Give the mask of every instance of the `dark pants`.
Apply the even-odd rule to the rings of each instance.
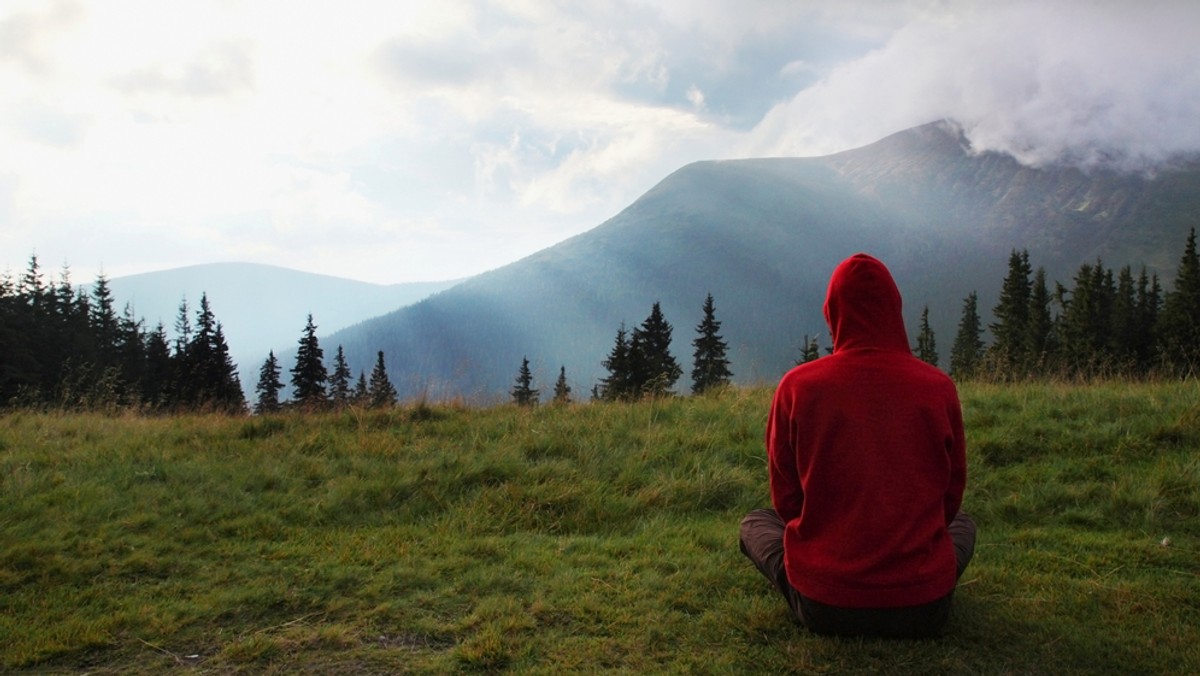
[[[773,509],[758,509],[748,514],[741,523],[740,540],[741,550],[780,592],[799,621],[815,633],[854,636],[875,636],[893,638],[924,638],[939,636],[949,616],[953,592],[933,602],[917,606],[894,608],[844,608],[827,605],[805,597],[795,590],[788,581],[784,565],[783,537],[785,524]],[[973,554],[976,526],[967,514],[959,512],[948,527],[955,551],[957,563],[957,576],[961,576]]]

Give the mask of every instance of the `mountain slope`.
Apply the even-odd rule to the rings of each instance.
[[[442,282],[378,285],[266,265],[243,263],[216,263],[120,277],[109,281],[118,311],[129,303],[137,316],[145,319],[150,331],[161,321],[171,336],[181,301],[187,300],[189,320],[194,323],[201,295],[206,293],[213,312],[221,323],[234,360],[239,367],[243,384],[252,391],[259,367],[271,349],[279,353],[295,347],[303,331],[307,315],[311,313],[318,325],[330,331],[407,306],[456,283]]]
[[[904,294],[910,328],[927,303],[943,355],[948,354],[964,297],[975,289],[984,312],[992,306],[1012,248],[1029,248],[1033,265],[1046,267],[1050,279],[1067,281],[1080,264],[1102,257],[1107,265],[1142,264],[1169,276],[1190,227],[1200,220],[1200,172],[1194,164],[1149,177],[1023,167],[1007,155],[970,153],[952,124],[937,123],[903,132],[866,147],[826,157],[703,162],[681,168],[603,225],[510,265],[476,277],[414,305],[336,333],[324,342],[344,345],[355,371],[368,368],[376,350],[385,350],[392,379],[403,395],[505,397],[523,357],[529,357],[537,386],[547,391],[562,364],[579,399],[606,373],[601,365],[622,322],[630,329],[642,321],[656,300],[675,329],[672,352],[686,370],[679,389],[688,389],[693,339],[706,292],[713,293],[738,382],[772,381],[797,358],[803,335],[825,335],[821,306],[829,273],[842,258],[860,250],[879,256],[891,267]]]

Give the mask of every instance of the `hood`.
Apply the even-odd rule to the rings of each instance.
[[[835,353],[843,350],[866,348],[903,351],[911,354],[902,314],[902,302],[900,292],[889,271],[883,263],[867,254],[860,253],[848,258],[838,265],[831,276],[824,309],[825,317],[829,327]]]

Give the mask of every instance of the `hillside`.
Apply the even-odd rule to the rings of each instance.
[[[265,265],[242,263],[216,263],[114,278],[110,285],[118,310],[130,303],[136,316],[144,318],[150,331],[161,321],[171,335],[181,302],[185,299],[190,306],[189,317],[193,322],[201,295],[206,293],[217,319],[221,322],[234,361],[238,364],[243,384],[252,391],[263,359],[272,348],[278,353],[293,348],[301,336],[307,315],[311,313],[319,327],[332,331],[413,303],[453,285],[453,281],[386,285],[379,285]]]
[[[705,295],[712,292],[738,383],[771,382],[795,361],[804,335],[824,335],[821,305],[829,272],[844,257],[860,250],[879,256],[891,267],[904,294],[911,328],[927,303],[943,356],[947,355],[964,297],[975,289],[985,314],[993,305],[1011,248],[1029,248],[1033,265],[1046,267],[1049,279],[1067,281],[1080,264],[1101,258],[1109,265],[1144,265],[1166,277],[1173,271],[1188,230],[1200,220],[1200,168],[1195,163],[1150,176],[1025,167],[1004,154],[972,154],[953,125],[940,122],[896,134],[867,147],[825,157],[701,162],[681,168],[603,225],[512,264],[473,278],[424,301],[327,336],[324,345],[343,344],[355,371],[369,369],[377,349],[386,351],[391,378],[403,396],[461,396],[484,399],[505,397],[523,357],[529,357],[537,386],[547,392],[562,365],[579,399],[606,373],[600,364],[612,346],[618,325],[639,325],[657,300],[675,331],[672,351],[686,371],[680,389],[687,389],[693,340]]]

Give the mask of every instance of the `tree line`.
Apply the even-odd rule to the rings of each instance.
[[[336,348],[332,373],[327,369],[312,315],[309,313],[298,347],[294,366],[290,369],[293,399],[287,402],[280,402],[280,393],[284,386],[281,367],[272,350],[259,370],[254,411],[259,414],[274,413],[289,407],[309,411],[343,408],[352,405],[376,408],[394,406],[399,395],[388,377],[384,352],[379,350],[369,380],[363,371],[354,380],[341,345]]]
[[[1027,251],[1013,250],[989,327],[993,341],[985,345],[976,292],[972,292],[964,299],[962,313],[949,358],[949,373],[956,378],[1020,379],[1055,375],[1084,378],[1102,376],[1146,377],[1151,376],[1194,377],[1200,373],[1200,261],[1197,257],[1195,229],[1188,235],[1171,290],[1164,291],[1156,275],[1148,275],[1144,266],[1136,275],[1128,264],[1115,272],[1100,261],[1080,265],[1069,287],[1057,281],[1051,289],[1043,267],[1033,271]],[[918,356],[937,364],[937,352],[919,348]],[[922,328],[931,349],[934,342],[925,317]]]
[[[100,274],[89,293],[71,283],[69,270],[64,267],[57,282],[47,283],[36,254],[21,277],[0,276],[0,408],[55,408],[69,410],[136,410],[154,413],[194,411],[244,413],[248,406],[221,324],[204,293],[194,314],[185,297],[180,303],[171,338],[161,322],[150,330],[128,304],[119,315],[107,278]],[[272,350],[261,368],[254,411],[262,413],[296,407],[308,410],[353,404],[379,406],[395,404],[398,395],[388,377],[382,351],[369,378],[363,372],[354,381],[339,344],[332,374],[327,373],[311,314],[299,343],[295,366],[290,370],[294,399],[281,402],[281,367]]]
[[[592,399],[599,401],[625,401],[669,395],[684,371],[670,351],[674,327],[663,317],[660,302],[654,302],[647,318],[630,332],[622,323],[617,332],[614,346],[602,363],[609,374],[592,388]],[[721,322],[716,319],[714,299],[710,292],[703,306],[703,318],[696,328],[697,336],[693,341],[692,394],[698,395],[727,386],[733,375],[729,368],[728,345],[720,334]],[[538,403],[540,391],[534,388],[528,358],[524,357],[511,393],[514,404],[529,406]],[[561,366],[551,402],[558,404],[571,403],[571,387],[567,384],[565,366]]]
[[[1143,266],[1136,276],[1129,264],[1114,273],[1100,261],[1081,264],[1069,287],[1057,281],[1050,287],[1044,268],[1033,269],[1027,250],[1012,250],[997,302],[992,311],[993,321],[986,325],[993,342],[987,343],[976,290],[963,299],[962,312],[948,360],[948,373],[957,380],[980,379],[1004,381],[1053,377],[1075,378],[1114,377],[1195,377],[1200,375],[1200,267],[1194,228],[1187,238],[1171,290],[1164,290],[1156,274],[1149,274]],[[929,322],[929,306],[922,311],[913,352],[921,360],[940,367],[936,338]],[[823,356],[817,338],[804,337],[797,365]]]
[[[1044,267],[1033,270],[1027,250],[1012,251],[989,329],[994,340],[987,344],[975,290],[964,299],[962,313],[950,354],[948,372],[956,379],[1012,380],[1051,377],[1083,378],[1104,377],[1168,377],[1191,378],[1200,375],[1200,261],[1194,228],[1190,231],[1170,290],[1165,292],[1156,274],[1149,274],[1143,265],[1136,278],[1129,264],[1114,273],[1099,261],[1081,264],[1069,287],[1057,281],[1051,290]],[[611,374],[593,389],[593,399],[623,399],[661,395],[668,392],[682,372],[667,350],[671,331],[656,302],[648,319],[629,336],[623,325],[618,329],[616,344],[603,364]],[[693,394],[728,382],[731,376],[710,293],[704,307],[705,318],[697,328]],[[917,358],[940,367],[936,337],[929,320],[929,306],[923,307],[912,351]],[[832,352],[832,346],[822,349],[816,336],[802,338],[797,366]],[[519,397],[522,379],[512,393],[519,403],[530,403]]]
[[[149,330],[128,304],[119,314],[106,278],[100,274],[89,293],[75,287],[65,266],[57,282],[48,283],[35,255],[23,275],[0,275],[0,407],[54,407],[66,409],[126,408],[154,412],[197,410],[245,412],[247,402],[221,326],[204,294],[194,312],[182,299],[171,338],[161,322]],[[1013,250],[990,324],[991,344],[984,342],[985,329],[976,291],[967,294],[948,360],[948,372],[957,379],[984,378],[1005,380],[1048,376],[1196,377],[1200,372],[1200,267],[1194,228],[1189,234],[1171,289],[1164,290],[1157,276],[1125,266],[1114,272],[1099,260],[1081,265],[1069,285],[1048,282],[1044,268],[1033,269],[1028,251]],[[352,374],[339,344],[330,371],[326,366],[311,314],[298,345],[295,365],[289,370],[293,399],[281,402],[283,368],[272,350],[260,369],[253,410],[262,414],[289,408],[312,410],[351,405],[390,406],[398,400],[380,350],[371,373]],[[591,389],[592,400],[621,401],[668,395],[684,373],[670,350],[673,329],[656,301],[645,321],[630,330],[621,323],[611,350],[601,363],[609,374]],[[728,385],[733,376],[711,293],[707,295],[693,342],[692,394],[700,394]],[[922,312],[913,350],[917,357],[938,366],[940,359],[927,305]],[[516,404],[531,405],[540,400],[526,356],[509,393]],[[796,364],[820,358],[824,352],[815,337],[804,336]],[[564,365],[553,387],[552,402],[565,403],[573,400]]]
[[[133,408],[152,411],[199,410],[238,412],[246,408],[240,382],[221,325],[203,294],[193,317],[185,299],[180,306],[173,340],[161,323],[149,330],[128,304],[119,315],[107,279],[100,274],[89,294],[71,284],[69,270],[64,267],[57,283],[47,283],[36,256],[32,256],[25,272],[16,280],[5,274],[0,281],[0,406],[51,407],[74,409]]]

